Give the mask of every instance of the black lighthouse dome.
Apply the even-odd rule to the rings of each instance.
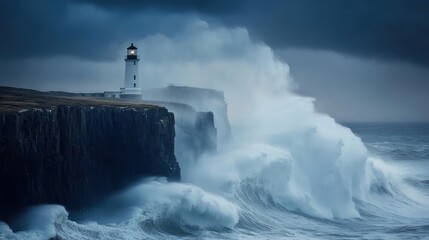
[[[137,50],[137,47],[134,46],[132,42],[131,45],[126,49],[131,50]]]

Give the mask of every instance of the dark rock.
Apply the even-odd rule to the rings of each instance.
[[[180,169],[174,154],[174,115],[161,107],[134,105],[129,107],[115,104],[108,105],[104,102],[81,101],[70,99],[60,100],[77,104],[61,105],[45,108],[31,108],[27,110],[13,111],[19,107],[15,100],[6,107],[7,111],[0,113],[0,219],[6,219],[25,207],[32,205],[50,203],[61,204],[70,210],[92,204],[111,193],[122,188],[144,176],[165,176],[172,180],[180,180]]]

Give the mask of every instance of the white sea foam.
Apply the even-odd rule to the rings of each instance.
[[[140,208],[147,212],[150,208],[152,213],[158,215],[158,217],[165,218],[187,225],[205,228],[210,228],[223,227],[232,228],[238,221],[238,207],[228,201],[222,197],[206,192],[200,188],[191,184],[173,183],[166,183],[168,182],[155,180],[146,181],[129,189],[115,198],[115,201],[126,202],[127,207]]]

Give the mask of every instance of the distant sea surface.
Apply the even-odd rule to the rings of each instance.
[[[351,128],[353,132],[361,138],[370,152],[382,156],[384,160],[411,161],[429,161],[429,123],[342,123],[347,127]]]

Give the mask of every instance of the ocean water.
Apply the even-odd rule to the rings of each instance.
[[[349,186],[369,187],[361,190],[365,193],[358,194],[338,180],[356,179],[350,176],[332,177],[338,174],[337,165],[342,162],[315,164],[317,168],[297,167],[301,164],[289,159],[304,154],[276,147],[277,144],[236,147],[219,156],[211,156],[202,161],[213,163],[195,166],[204,177],[185,169],[184,183],[168,183],[162,178],[144,179],[139,183],[108,199],[96,208],[71,218],[64,207],[56,205],[35,206],[20,218],[26,230],[14,232],[4,223],[0,223],[0,239],[48,239],[52,237],[59,239],[289,239],[429,239],[429,124],[407,123],[394,124],[388,123],[354,123],[345,125],[360,138],[368,150],[364,173],[360,172],[358,178],[363,174],[365,185],[353,183]],[[310,149],[312,161],[324,158],[325,142],[319,142],[323,149]],[[359,163],[341,174],[359,172]],[[236,167],[246,174],[239,176],[229,169]],[[290,147],[288,140],[277,136],[275,143],[284,142]],[[211,179],[218,176],[217,171],[223,174],[223,181]],[[219,158],[228,159],[227,164],[218,164]],[[302,156],[299,161],[307,161]]]

